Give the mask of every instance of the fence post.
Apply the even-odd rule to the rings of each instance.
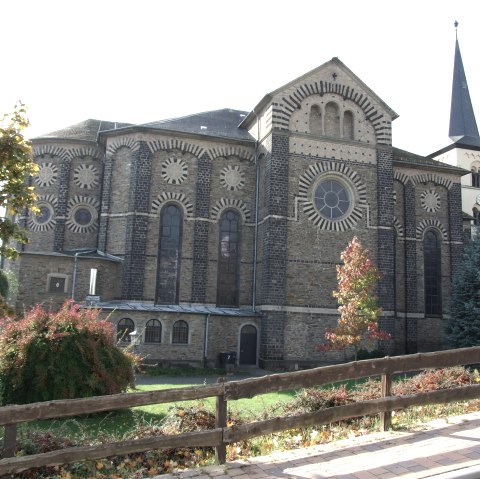
[[[216,398],[216,404],[215,427],[224,429],[227,425],[227,402],[223,393]],[[215,458],[217,464],[224,464],[226,461],[226,445],[223,441],[223,433],[222,435],[222,443],[215,448]],[[216,383],[226,383],[226,378],[219,378]]]
[[[4,437],[3,458],[15,457],[16,442],[17,424],[7,424],[5,426]]]
[[[389,371],[381,375],[381,397],[383,398],[391,396],[392,375]],[[391,423],[392,411],[385,411],[380,413],[380,423],[381,421],[380,427],[382,431],[386,431],[391,428]]]

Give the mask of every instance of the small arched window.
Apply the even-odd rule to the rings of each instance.
[[[433,230],[429,230],[425,233],[423,242],[424,262],[424,277],[425,299],[425,315],[441,315],[442,310],[441,301],[441,247],[440,238],[437,232]]]
[[[471,170],[471,186],[474,187],[480,187],[480,174],[479,170],[475,167],[472,167]]]
[[[480,218],[479,211],[475,206],[472,211],[472,214],[474,219],[473,223],[475,226],[479,226],[480,224]]]
[[[219,227],[219,242],[218,265],[217,292],[217,306],[223,306],[232,307],[238,306],[238,295],[239,265],[240,253],[239,255],[240,239],[240,218],[239,214],[232,210],[228,210],[221,215]]]
[[[343,138],[349,140],[353,140],[354,138],[354,120],[353,113],[350,111],[345,111],[344,115],[343,124]]]
[[[151,319],[146,323],[145,332],[145,343],[161,343],[162,333],[162,326],[160,321],[156,319]]]
[[[183,320],[178,320],[173,324],[172,339],[172,344],[188,344],[188,336],[189,330],[188,323]]]
[[[322,117],[320,107],[317,105],[313,105],[310,110],[309,125],[310,129],[310,133],[313,135],[322,135]]]
[[[338,105],[334,102],[328,102],[325,108],[325,135],[332,137],[340,137],[340,120],[339,109]]]
[[[134,321],[129,318],[122,318],[117,325],[117,340],[123,342],[131,342],[131,338],[130,334],[135,330]]]
[[[156,302],[163,304],[178,304],[179,300],[179,289],[180,267],[182,236],[182,225],[183,219],[181,210],[176,204],[169,204],[162,209],[161,214],[159,244],[158,263],[157,286]]]

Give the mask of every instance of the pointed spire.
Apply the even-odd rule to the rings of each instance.
[[[479,134],[473,109],[469,93],[466,77],[459,46],[458,38],[456,33],[456,40],[452,91],[450,121],[449,136],[454,142],[458,142],[463,138],[468,141],[468,136],[472,139],[476,139],[475,144],[478,144],[479,138]],[[457,30],[458,23],[456,20],[454,25]]]

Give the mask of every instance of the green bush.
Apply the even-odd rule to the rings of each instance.
[[[4,318],[1,325],[0,342],[0,405],[20,404],[58,399],[66,399],[120,393],[134,384],[133,367],[136,357],[117,347],[114,341],[113,327],[108,321],[99,319],[99,310],[85,310],[68,300],[58,312],[47,312],[39,304],[20,320]]]

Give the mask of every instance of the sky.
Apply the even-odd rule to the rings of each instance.
[[[31,125],[25,134],[34,137],[78,123],[89,118],[130,123],[143,123],[224,108],[249,111],[268,93],[337,56],[400,116],[393,123],[393,145],[424,156],[450,144],[448,134],[455,40],[454,20],[459,21],[458,37],[474,111],[480,121],[480,66],[477,61],[480,44],[480,3],[476,0],[245,0],[241,1],[221,0],[2,0],[0,19],[1,58],[0,91],[0,112],[9,112],[18,99],[26,104]]]

